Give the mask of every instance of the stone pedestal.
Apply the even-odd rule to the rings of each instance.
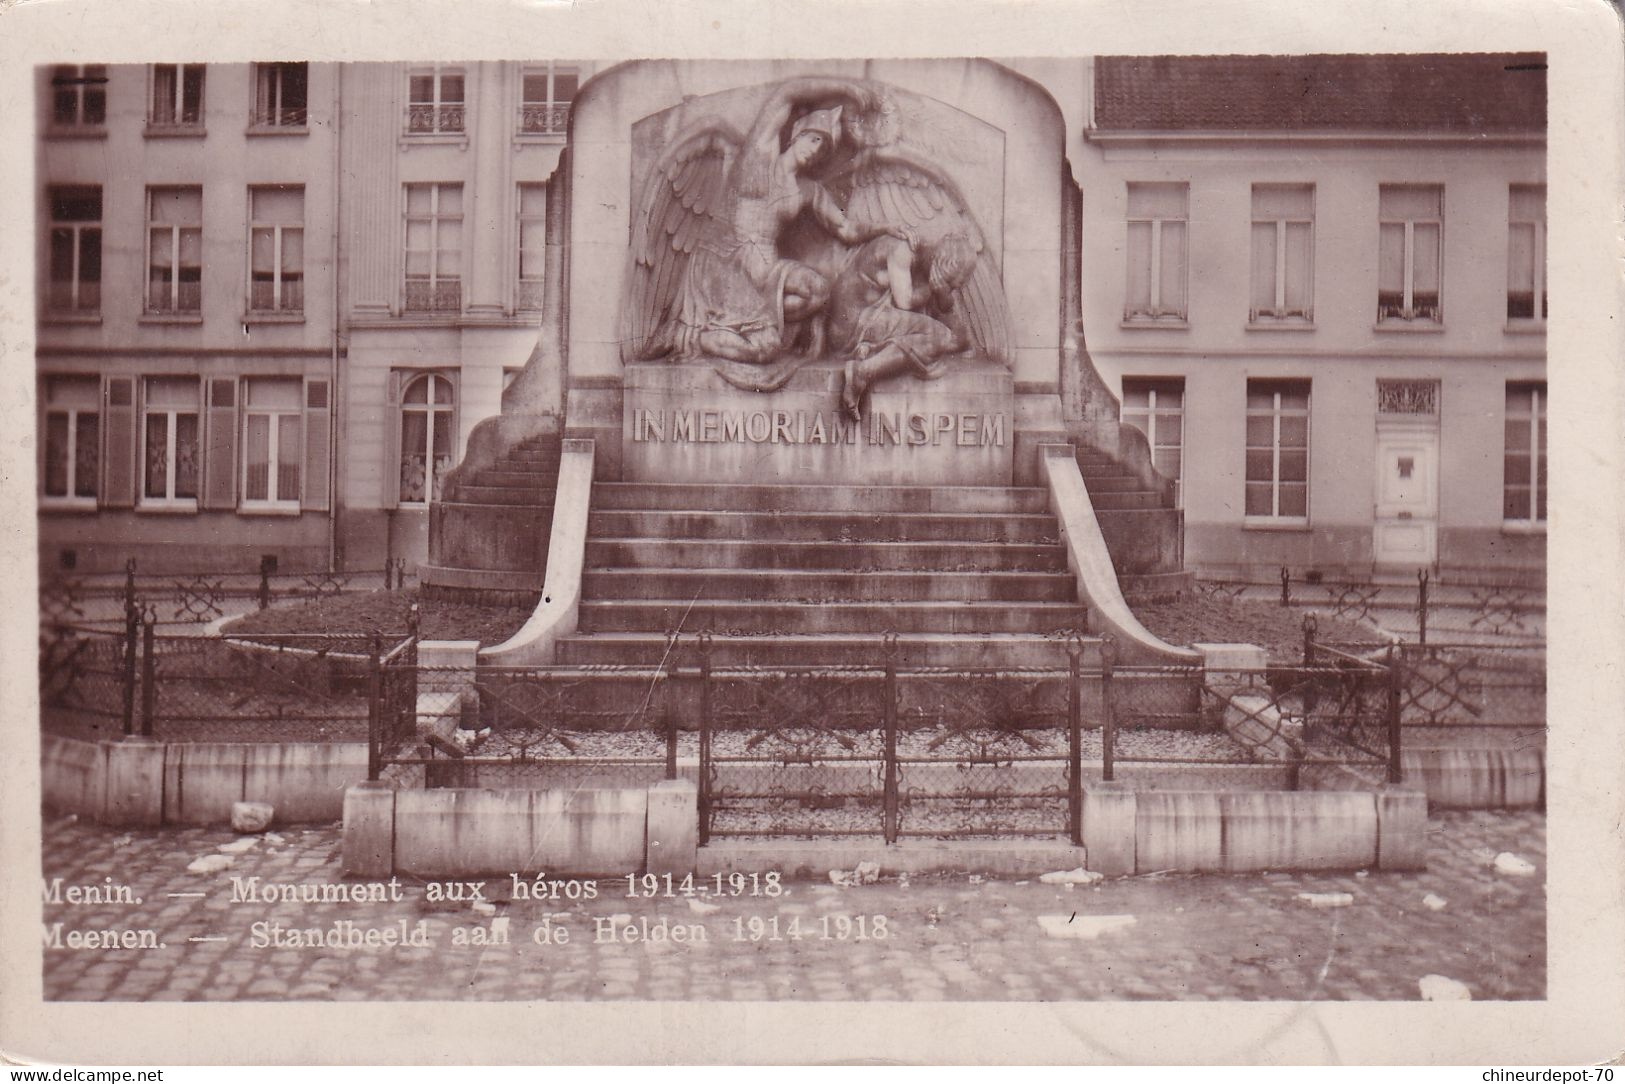
[[[826,362],[807,366],[775,393],[759,393],[735,388],[704,364],[641,364],[626,366],[623,387],[622,476],[626,481],[792,484],[1011,485],[1016,419],[1013,380],[1001,367],[958,362],[939,380],[895,378],[872,387],[861,423],[854,424],[839,410],[843,368]]]

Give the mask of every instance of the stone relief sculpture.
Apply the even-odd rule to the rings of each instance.
[[[1000,281],[979,229],[952,183],[930,164],[914,161],[896,146],[897,112],[881,87],[861,81],[804,77],[775,86],[744,138],[719,118],[700,121],[672,142],[651,170],[634,215],[621,348],[623,362],[658,359],[709,362],[731,384],[759,392],[781,388],[803,364],[820,359],[846,363],[842,408],[858,416],[864,393],[875,381],[906,372],[925,379],[942,374],[946,357],[963,354],[1007,366],[1011,323]]]

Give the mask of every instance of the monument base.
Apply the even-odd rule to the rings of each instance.
[[[991,364],[959,361],[939,380],[895,378],[873,386],[857,423],[841,411],[842,366],[815,362],[798,371],[781,389],[767,394],[732,387],[707,364],[637,364],[626,366],[623,376],[622,476],[625,481],[917,485],[1012,485],[1017,413],[1011,373]]]

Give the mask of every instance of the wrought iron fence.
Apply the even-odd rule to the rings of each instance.
[[[1391,783],[1403,780],[1397,698],[1399,666],[1394,656],[1379,660],[1351,656],[1314,665],[1272,666],[1262,670],[1216,672],[1195,668],[1117,666],[1108,651],[1102,663],[1102,779],[1112,781],[1125,777],[1141,785],[1188,786],[1190,771],[1200,768],[1208,785],[1296,789],[1306,785],[1305,772],[1364,771],[1368,779],[1376,770]],[[1175,744],[1145,740],[1148,722],[1166,732],[1187,732],[1191,739]],[[1125,730],[1124,723],[1138,724],[1139,730]]]
[[[262,610],[279,603],[310,601],[376,590],[399,591],[409,586],[409,576],[404,559],[388,559],[381,570],[278,572],[275,560],[263,560],[257,569],[183,574],[139,574],[134,558],[126,562],[125,576],[48,577],[41,582],[38,609],[43,624],[121,627],[130,611],[149,612],[158,626],[192,626],[205,624],[250,607]]]
[[[1404,635],[1423,645],[1443,632],[1447,637],[1535,645],[1543,642],[1545,607],[1543,589],[1526,583],[1488,582],[1436,577],[1427,570],[1419,570],[1414,583],[1332,580],[1311,572],[1295,573],[1283,565],[1276,580],[1206,579],[1195,581],[1197,595],[1223,600],[1278,600],[1280,606],[1311,608],[1348,621],[1391,624],[1402,618]]]

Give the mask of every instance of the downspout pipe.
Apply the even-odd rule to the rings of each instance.
[[[332,317],[332,345],[330,358],[328,488],[329,503],[328,520],[328,571],[338,571],[339,457],[343,395],[339,380],[339,363],[342,335],[340,240],[342,229],[342,172],[341,153],[343,65],[334,62],[332,114],[333,225],[331,241]]]

